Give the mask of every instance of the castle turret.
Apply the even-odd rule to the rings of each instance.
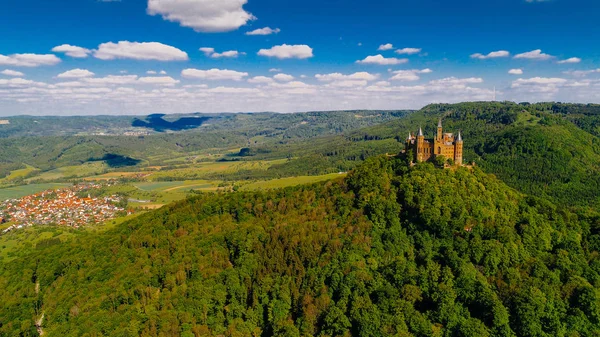
[[[416,161],[418,162],[422,162],[425,160],[424,147],[425,140],[423,132],[421,127],[420,126],[416,142]]]
[[[442,120],[440,117],[438,124],[437,130],[437,134],[436,137],[438,141],[441,141],[443,137],[443,129],[442,124]]]
[[[463,142],[461,133],[459,130],[458,135],[455,144],[455,158],[454,160],[456,165],[462,165],[463,163]]]

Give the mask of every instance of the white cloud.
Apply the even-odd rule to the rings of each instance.
[[[264,76],[257,76],[247,80],[249,83],[258,84],[267,84],[272,83],[274,82],[273,78],[268,77]]]
[[[273,68],[269,69],[269,72],[280,72],[283,70],[280,68]]]
[[[427,68],[427,69],[418,70],[420,69],[407,70],[403,70],[395,71],[393,72],[394,76],[390,78],[390,80],[397,81],[416,81],[420,79],[419,73],[420,74],[428,74],[433,72],[431,69]]]
[[[484,82],[482,78],[464,78],[448,77],[450,78],[445,78],[437,80],[430,81],[430,84],[437,85],[443,84],[444,85],[456,85],[477,84],[482,83]]]
[[[7,76],[16,77],[21,77],[25,76],[24,73],[21,72],[8,69],[1,71],[0,74]]]
[[[84,82],[97,85],[114,85],[133,84],[137,82],[138,76],[136,75],[126,75],[118,76],[114,75],[110,75],[105,77],[99,78],[87,78],[83,79]]]
[[[206,56],[210,56],[211,54],[215,53],[215,49],[211,47],[203,47],[198,49],[206,55]]]
[[[214,93],[225,94],[255,94],[260,93],[260,90],[255,88],[233,87],[225,87],[222,86],[214,88],[208,90],[208,92]]]
[[[240,53],[237,51],[231,50],[233,51],[227,51],[220,53],[214,53],[209,56],[212,58],[236,58],[238,57]]]
[[[272,77],[275,79],[275,80],[285,82],[289,82],[293,80],[294,80],[294,76],[287,74],[279,73]]]
[[[501,51],[497,51],[491,52],[486,55],[479,53],[472,54],[471,57],[472,58],[484,60],[485,59],[497,58],[508,57],[510,56],[510,52],[503,50],[499,50]]]
[[[145,42],[141,43],[137,42],[121,41],[117,43],[110,42],[101,44],[94,52],[94,56],[99,59],[106,60],[123,59],[146,60],[169,61],[179,61],[188,60],[188,54],[177,48],[157,42]]]
[[[393,49],[394,47],[391,43],[387,43],[387,44],[380,45],[378,49],[378,51],[385,51]]]
[[[151,77],[142,77],[137,80],[141,84],[164,85],[167,86],[172,86],[176,84],[180,83],[180,81],[168,76],[155,76]]]
[[[95,75],[94,73],[88,70],[84,69],[74,69],[67,71],[57,75],[57,78],[80,78],[91,77]]]
[[[257,54],[261,56],[274,57],[280,59],[289,59],[291,58],[304,59],[313,57],[313,49],[307,45],[290,45],[285,44],[281,45],[275,46],[269,49],[261,49]]]
[[[52,49],[53,52],[65,53],[68,56],[76,58],[86,58],[93,52],[90,50],[82,47],[70,45],[68,44],[62,44],[64,45],[57,46]]]
[[[32,54],[29,53],[25,54],[13,54],[7,56],[0,54],[0,65],[16,66],[25,67],[35,67],[48,65],[55,65],[61,62],[59,58],[52,54]]]
[[[386,65],[394,65],[403,64],[408,62],[408,59],[388,58],[383,57],[381,54],[377,54],[379,55],[365,57],[365,59],[356,61],[356,63],[361,64],[365,64]]]
[[[168,73],[166,71],[162,70],[158,73],[161,75],[165,75]]]
[[[596,73],[600,73],[600,67],[599,69],[579,71],[568,71],[562,72],[565,74],[577,77],[584,77],[591,74]]]
[[[324,82],[328,82],[346,80],[356,80],[373,81],[379,78],[379,74],[371,74],[367,72],[357,72],[350,75],[345,75],[340,73],[320,74],[316,74],[315,77],[320,81]]]
[[[247,35],[266,35],[277,34],[281,32],[282,31],[278,28],[272,29],[270,27],[266,27],[264,28],[258,29],[244,33]]]
[[[157,75],[157,72],[155,71],[149,70],[151,71],[147,71],[146,74],[151,75]]]
[[[571,64],[580,63],[581,61],[581,59],[576,57],[571,57],[573,58],[570,58],[556,62],[559,64]]]
[[[419,53],[423,50],[420,48],[403,48],[395,51],[395,53],[400,54],[412,55],[415,54]]]
[[[566,79],[558,78],[551,78],[533,77],[535,78],[525,79],[518,79],[514,81],[513,80],[512,86],[513,88],[526,85],[554,85],[563,84],[567,82],[567,80]]]
[[[37,82],[30,80],[19,78],[14,78],[10,79],[0,79],[0,87],[18,88],[21,87],[41,87],[46,86],[46,84],[41,82]]]
[[[181,72],[182,77],[187,78],[193,79],[216,80],[226,80],[241,81],[243,78],[248,76],[248,72],[241,72],[225,69],[214,69],[206,70],[190,69],[186,69]]]
[[[166,20],[173,22],[178,22],[181,26],[193,28],[196,32],[224,32],[236,30],[255,18],[251,13],[245,11],[243,7],[247,2],[247,0],[148,0],[148,6],[147,10],[149,15],[160,15]]]
[[[518,54],[513,58],[518,59],[519,59],[540,60],[542,60],[540,61],[547,60],[553,58],[553,56],[544,53],[543,54],[541,49],[537,49],[532,51],[520,54]]]
[[[524,73],[522,69],[512,69],[508,71],[508,74],[515,75],[522,75]]]

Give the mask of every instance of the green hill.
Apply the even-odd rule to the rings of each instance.
[[[479,169],[442,170],[425,163],[409,169],[402,159],[379,157],[367,160],[344,180],[267,192],[202,195],[147,214],[102,233],[85,235],[67,242],[52,240],[39,245],[24,257],[0,265],[0,336],[36,336],[35,321],[43,316],[42,330],[49,336],[441,336],[597,336],[600,332],[600,259],[600,220],[596,214],[575,214],[542,198],[525,196]]]
[[[558,202],[573,205],[600,205],[600,139],[591,131],[600,126],[596,120],[600,114],[600,108],[593,105],[559,104],[519,104],[507,102],[476,102],[456,104],[437,104],[428,106],[401,119],[349,132],[344,136],[313,139],[295,143],[258,146],[256,158],[269,158],[300,153],[306,160],[274,166],[266,174],[283,175],[289,172],[309,171],[313,174],[328,173],[352,169],[366,158],[376,155],[400,152],[404,147],[403,143],[409,132],[415,132],[422,126],[426,137],[433,138],[436,131],[438,119],[443,118],[444,130],[448,132],[462,131],[465,142],[465,160],[481,166],[486,172],[495,174],[512,187],[529,194],[549,197]]]

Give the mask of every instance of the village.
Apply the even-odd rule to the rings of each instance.
[[[1,232],[4,234],[16,229],[40,225],[56,225],[77,228],[88,224],[101,223],[129,213],[123,204],[123,199],[116,195],[101,197],[92,197],[88,192],[102,188],[106,184],[84,183],[56,190],[49,190],[17,199],[6,200],[0,204],[0,223],[7,222],[13,224]]]

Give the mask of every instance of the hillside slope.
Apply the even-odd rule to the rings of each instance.
[[[478,169],[441,170],[427,163],[409,169],[402,159],[379,157],[367,160],[344,180],[267,192],[205,195],[178,203],[120,225],[116,229],[62,243],[54,242],[31,251],[31,255],[0,266],[0,335],[36,335],[34,321],[44,316],[42,328],[50,336],[466,336],[597,336],[600,332],[600,220],[596,214],[575,214],[542,199],[525,196]]]
[[[291,153],[301,153],[307,160],[288,163],[270,168],[273,174],[311,170],[312,174],[328,173],[352,169],[366,158],[375,155],[399,152],[404,148],[403,144],[409,132],[416,132],[421,126],[428,138],[434,138],[438,120],[442,118],[445,132],[462,131],[465,149],[465,160],[481,166],[486,172],[495,174],[512,187],[528,194],[550,197],[557,202],[573,205],[600,206],[600,138],[586,131],[600,126],[595,119],[595,106],[589,106],[585,116],[580,112],[585,106],[569,104],[518,104],[507,102],[475,102],[456,104],[437,104],[428,106],[404,118],[347,133],[343,136],[326,139],[314,139],[298,143],[258,146],[256,158],[268,158]],[[584,125],[583,129],[573,123]]]

